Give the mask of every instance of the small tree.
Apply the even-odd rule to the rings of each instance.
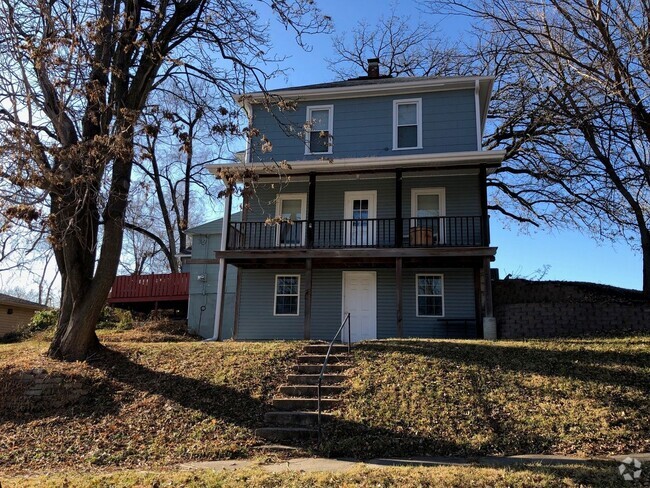
[[[256,9],[268,7],[283,25],[294,30],[300,43],[303,34],[322,31],[329,22],[309,0],[256,1],[253,6],[239,0],[182,0],[156,2],[117,0],[55,2],[43,0],[0,0],[0,176],[0,191],[12,199],[2,199],[2,215],[7,219],[44,222],[62,280],[61,316],[48,355],[69,360],[85,359],[100,347],[94,329],[118,267],[135,157],[135,141],[142,128],[142,114],[152,95],[171,79],[180,79],[189,92],[197,78],[208,83],[224,96],[241,91],[252,82],[264,86],[265,74],[255,66],[264,61],[268,40]]]

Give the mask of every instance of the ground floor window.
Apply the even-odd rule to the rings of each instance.
[[[417,296],[416,309],[416,314],[419,318],[428,316],[439,317],[444,315],[444,302],[443,279],[443,275],[439,274],[416,274],[416,292]]]
[[[299,315],[299,301],[300,279],[300,275],[276,275],[275,280],[275,290],[274,311],[274,315]]]

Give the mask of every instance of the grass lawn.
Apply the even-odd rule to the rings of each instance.
[[[354,350],[356,365],[350,372],[350,388],[320,454],[362,458],[413,455],[487,455],[537,453],[600,455],[612,453],[650,451],[650,336],[624,338],[519,342],[391,340],[360,344]],[[303,345],[299,342],[244,342],[204,343],[192,341],[154,342],[142,331],[100,331],[108,351],[87,363],[61,363],[44,357],[48,342],[37,338],[17,344],[0,344],[0,473],[7,475],[74,470],[167,469],[179,462],[268,456],[253,448],[264,443],[253,435]],[[37,367],[67,382],[80,382],[88,393],[83,401],[75,405],[10,408],[7,401],[20,395],[16,376]],[[530,486],[525,480],[535,475],[550,486],[565,475],[563,470],[462,468],[490,479],[482,485]],[[303,478],[286,477],[287,486],[300,486]],[[317,479],[315,486],[327,486],[326,477]],[[221,474],[225,487],[233,480]],[[191,476],[165,472],[161,476]],[[267,486],[279,486],[272,476]],[[122,474],[114,474],[118,487]]]
[[[295,356],[302,347],[300,343],[279,342],[257,343],[212,343],[190,342],[162,343],[122,342],[131,331],[120,334],[120,342],[112,342],[110,336],[117,334],[101,332],[107,349],[103,355],[88,363],[63,363],[45,358],[48,342],[36,340],[0,346],[0,472],[29,472],[53,469],[158,466],[168,465],[179,461],[217,459],[252,456],[256,451],[250,449],[262,442],[253,436],[254,428],[259,427],[278,386],[284,381]],[[40,367],[51,375],[62,377],[68,382],[81,382],[88,393],[83,401],[76,405],[51,408],[47,405],[30,409],[13,409],[2,404],[12,395],[17,395],[15,378],[18,373]]]
[[[329,454],[366,457],[417,454],[469,455],[538,453],[575,454],[588,456],[650,451],[650,336],[623,338],[577,339],[521,341],[459,341],[391,340],[365,343],[354,349],[356,366],[351,372],[351,387],[340,415],[342,420],[332,426],[326,448]]]
[[[270,473],[257,469],[238,471],[192,471],[145,472],[131,471],[98,474],[64,473],[49,476],[1,478],[3,488],[44,487],[57,488],[63,486],[67,488],[96,487],[160,487],[167,486],[200,487],[294,488],[303,487],[315,488],[346,487],[381,487],[396,486],[404,488],[414,487],[473,487],[477,488],[486,487],[597,487],[601,488],[626,486],[616,469],[616,465],[606,463],[593,466],[564,466],[544,467],[532,465],[508,469],[503,468],[463,467],[355,469],[345,473],[306,473],[294,472]]]

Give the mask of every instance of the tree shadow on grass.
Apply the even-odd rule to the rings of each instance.
[[[260,426],[263,414],[271,408],[267,403],[257,399],[246,393],[227,386],[215,384],[205,380],[192,378],[178,374],[154,370],[135,362],[121,352],[112,349],[106,348],[99,359],[90,365],[102,370],[112,379],[129,386],[134,389],[154,395],[158,395],[185,408],[198,411],[207,416],[218,418],[227,422],[252,428]]]
[[[481,367],[487,372],[496,367],[504,370],[553,377],[559,376],[586,382],[595,382],[615,386],[626,385],[641,390],[645,395],[650,395],[650,374],[637,370],[650,368],[650,353],[645,352],[631,353],[577,349],[551,350],[536,347],[536,342],[523,343],[519,346],[512,346],[497,342],[488,344],[474,342],[438,341],[434,343],[418,340],[391,340],[379,342],[368,342],[356,347],[360,353],[369,352],[380,354],[387,351],[398,351],[403,353],[424,355],[433,359],[441,359]]]
[[[271,409],[270,405],[246,393],[227,386],[215,384],[206,380],[191,378],[182,375],[154,370],[137,363],[121,352],[105,347],[88,365],[105,373],[105,377],[98,379],[89,375],[49,372],[48,376],[62,379],[60,394],[52,396],[55,401],[33,401],[21,387],[20,376],[22,372],[0,372],[0,380],[3,385],[16,385],[11,394],[21,398],[12,402],[0,403],[0,421],[7,420],[21,423],[48,417],[83,418],[92,417],[97,418],[117,414],[134,393],[145,392],[176,403],[187,409],[199,411],[204,415],[242,426],[253,428],[260,426],[265,412]],[[79,384],[85,392],[78,400],[72,403],[58,400],[66,397],[65,386],[74,383]]]
[[[483,448],[478,448],[467,443],[458,442],[449,437],[444,437],[433,432],[429,435],[419,435],[402,425],[399,419],[395,419],[395,425],[390,427],[371,426],[363,422],[351,421],[339,417],[335,417],[324,425],[322,445],[315,450],[320,454],[329,457],[351,457],[359,459],[367,459],[383,457],[442,456],[458,456],[465,457],[494,455],[494,447],[487,443]],[[540,446],[552,446],[554,440],[551,434],[545,436],[533,431],[528,431],[519,435],[517,443],[520,453],[539,452]]]
[[[53,372],[47,374],[45,378],[60,382],[56,387],[48,386],[42,389],[33,383],[24,381],[24,375],[31,373],[20,371],[2,371],[0,375],[0,384],[12,391],[3,394],[4,399],[0,399],[0,422],[9,421],[19,424],[52,417],[68,417],[78,418],[99,417],[114,414],[119,410],[119,406],[114,397],[114,387],[105,381],[99,381],[80,374]]]

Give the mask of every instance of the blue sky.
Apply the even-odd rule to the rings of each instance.
[[[509,274],[527,276],[533,275],[537,270],[549,266],[545,279],[599,282],[616,286],[641,289],[641,255],[630,250],[626,243],[598,242],[590,236],[585,236],[578,231],[522,230],[515,224],[507,221],[497,215],[493,215],[491,220],[492,244],[498,247],[497,259],[493,266],[498,267],[502,276]],[[319,4],[324,12],[332,17],[336,34],[348,33],[362,20],[374,25],[380,16],[389,16],[392,7],[399,15],[410,15],[412,21],[425,20],[437,25],[449,38],[461,40],[469,35],[468,31],[470,19],[434,17],[418,11],[417,2],[411,1],[394,2],[382,0],[320,0]],[[295,46],[292,35],[275,27],[270,33],[278,54],[289,56],[282,66],[288,69],[287,77],[280,77],[271,81],[268,88],[274,88],[332,81],[335,75],[328,70],[325,58],[331,57],[332,48],[330,36],[325,35],[314,36],[308,39],[313,47],[311,52],[305,52]]]

